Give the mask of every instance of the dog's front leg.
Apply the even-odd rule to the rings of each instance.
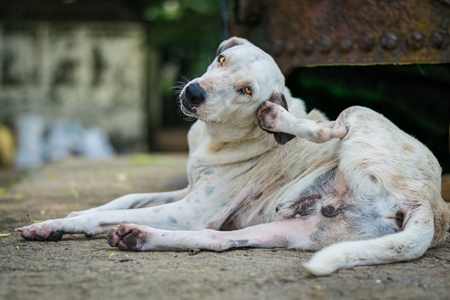
[[[84,233],[88,238],[100,234],[105,233],[110,229],[121,223],[136,223],[160,228],[171,229],[188,229],[196,227],[193,209],[185,205],[182,200],[177,203],[173,203],[154,207],[136,209],[105,211],[101,211],[84,215],[51,220],[16,229],[20,232],[22,237],[28,240],[58,240],[66,233]]]
[[[188,193],[190,189],[188,186],[187,188],[180,190],[167,192],[155,193],[139,193],[126,195],[116,199],[104,205],[97,207],[81,211],[75,211],[70,213],[67,217],[73,217],[85,214],[89,214],[104,211],[120,210],[140,208],[146,207],[155,206],[166,204],[178,201],[184,198]]]
[[[267,101],[262,104],[257,113],[259,125],[262,129],[268,130],[274,132],[282,132],[298,136],[300,137],[316,143],[321,143],[326,142],[333,138],[342,138],[347,134],[347,130],[344,124],[340,120],[336,121],[315,121],[304,118],[298,118],[291,114],[281,106],[269,101]]]
[[[96,212],[88,214],[65,218],[46,221],[15,229],[20,233],[23,238],[30,240],[59,240],[66,233],[84,233],[87,237],[91,237],[95,235],[105,233],[110,229],[122,223],[132,223],[164,229],[177,230],[200,230],[206,228],[219,228],[228,216],[229,212],[235,204],[231,201],[223,206],[218,207],[218,205],[213,199],[203,198],[198,194],[190,194],[180,201],[154,207],[136,209],[105,211]]]

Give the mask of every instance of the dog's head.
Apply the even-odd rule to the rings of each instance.
[[[181,110],[185,115],[197,118],[202,121],[212,123],[226,123],[236,128],[256,123],[255,113],[262,102],[270,99],[275,92],[281,94],[284,90],[284,76],[271,56],[244,39],[238,38],[231,38],[221,43],[218,48],[216,57],[207,70],[202,76],[191,81],[182,89],[180,96]]]

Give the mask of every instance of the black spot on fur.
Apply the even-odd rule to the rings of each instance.
[[[400,211],[397,211],[396,216],[396,224],[401,228],[403,227],[404,217],[404,213]]]
[[[315,211],[315,205],[320,198],[321,200],[322,196],[320,195],[308,195],[310,196],[301,197],[297,203],[296,202],[297,208],[297,213],[301,216],[307,216],[312,215]]]
[[[210,175],[214,173],[214,170],[213,169],[209,169],[209,168],[205,170],[204,173],[206,175]]]
[[[332,217],[336,216],[339,212],[340,210],[339,208],[337,209],[331,205],[329,205],[322,207],[321,210],[322,215],[326,217]]]
[[[172,203],[177,201],[176,200],[176,199],[172,197],[168,198],[163,202],[166,204]]]
[[[172,216],[168,216],[168,221],[172,224],[177,224],[177,219],[176,218]]]
[[[257,200],[262,196],[263,192],[258,192],[260,193],[255,194],[252,198],[253,201]]]

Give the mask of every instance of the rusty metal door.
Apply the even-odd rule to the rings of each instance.
[[[235,0],[229,4],[230,20],[229,27],[231,35],[243,36],[250,39],[272,55],[286,74],[295,67],[321,65],[343,65],[433,63],[450,62],[449,32],[450,24],[450,0],[298,0]]]

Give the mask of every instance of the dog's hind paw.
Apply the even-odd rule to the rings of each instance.
[[[279,132],[276,128],[276,120],[275,107],[279,106],[280,109],[284,110],[284,108],[280,106],[271,102],[267,101],[262,104],[257,112],[258,124],[260,128],[269,133],[274,134],[274,137],[277,143],[283,145],[295,138],[295,135],[283,132]]]
[[[326,276],[331,274],[336,271],[336,269],[327,265],[320,264],[316,264],[309,262],[307,262],[302,265],[310,272],[310,273],[316,276]]]
[[[277,104],[273,103],[269,101],[264,101],[261,105],[257,112],[258,122],[259,126],[264,130],[271,132],[278,132],[277,128],[276,119],[278,115],[279,114],[286,110],[281,106]]]
[[[313,255],[313,256],[309,261],[303,264],[303,265],[308,271],[314,275],[319,276],[324,276],[329,275],[333,273],[342,267],[339,264],[339,257],[335,256],[338,254],[331,254],[328,252],[325,253],[320,251]]]
[[[340,269],[344,269],[353,267],[357,265],[361,265],[366,264],[363,260],[359,261],[355,256],[351,255],[352,249],[353,249],[351,243],[353,242],[343,242],[331,245],[315,253],[309,261],[303,264],[304,267],[310,271],[313,275],[320,276],[324,276],[329,275],[335,272]]]

